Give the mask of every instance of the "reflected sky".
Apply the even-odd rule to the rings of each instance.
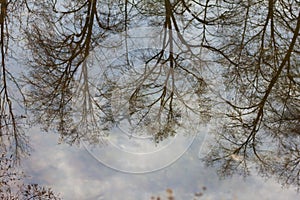
[[[73,12],[59,13],[58,8],[63,6],[55,1],[33,5],[32,11],[28,10],[28,16],[32,21],[20,32],[22,44],[3,45],[3,33],[12,38],[6,17],[2,19],[2,62],[0,98],[0,140],[4,153],[14,145],[16,158],[27,150],[27,141],[34,150],[22,163],[28,182],[51,187],[65,199],[149,199],[154,195],[164,196],[166,188],[172,188],[177,199],[193,199],[195,192],[203,192],[205,199],[297,199],[295,188],[281,189],[281,184],[299,185],[299,106],[299,44],[300,16],[294,2],[269,1],[269,5],[250,1],[244,3],[223,1],[204,5],[193,2],[188,5],[183,1],[174,2],[169,1],[144,4],[125,1],[124,5],[117,1],[103,3],[92,1],[66,2],[65,9],[72,7]],[[221,180],[214,167],[206,167],[199,157],[210,151],[204,140],[209,132],[208,128],[199,128],[200,124],[206,124],[210,121],[219,120],[220,124],[210,130],[220,139],[213,141],[219,145],[208,155],[206,163],[224,169],[223,175],[234,173],[234,177]],[[37,126],[25,132],[29,136],[28,142],[16,125],[28,119],[28,126]],[[242,170],[246,175],[248,169],[258,169],[262,172],[258,177],[255,172],[245,178],[236,175]],[[7,4],[3,1],[0,8],[6,14]],[[4,56],[5,48],[17,51],[10,56],[9,50]],[[46,130],[55,130],[43,134],[39,126]],[[101,140],[108,136],[108,146]],[[95,146],[75,146],[83,143]],[[18,84],[19,77],[26,78]],[[9,142],[2,142],[2,135]],[[260,176],[268,176],[267,182]],[[269,177],[277,177],[280,183]],[[41,9],[50,13],[40,13]],[[14,88],[20,88],[19,94]],[[32,114],[36,120],[31,121]],[[7,72],[9,82],[5,78]],[[26,116],[27,108],[30,114]],[[4,129],[8,134],[2,134]],[[256,17],[262,15],[261,20]]]
[[[173,164],[161,170],[155,172],[140,174],[123,173],[112,169],[105,166],[98,161],[83,147],[69,146],[65,144],[57,145],[58,137],[55,133],[40,133],[40,129],[30,129],[30,136],[34,150],[29,158],[23,162],[25,172],[28,176],[27,181],[32,182],[51,187],[65,199],[149,199],[154,195],[160,195],[164,197],[166,188],[173,188],[176,199],[192,199],[194,193],[202,191],[204,195],[202,199],[286,199],[298,199],[298,194],[294,188],[284,189],[273,179],[265,180],[254,173],[245,179],[236,175],[234,177],[221,180],[217,175],[215,169],[205,167],[198,156],[199,148],[204,140],[201,134],[196,138],[191,146],[185,154]],[[204,185],[208,189],[204,191],[201,189]]]

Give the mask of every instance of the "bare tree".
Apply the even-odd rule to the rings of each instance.
[[[33,57],[29,63],[32,69],[27,81],[31,86],[30,91],[27,96],[33,110],[39,122],[45,124],[46,128],[56,124],[56,128],[61,134],[63,138],[72,143],[81,138],[96,138],[102,135],[104,130],[113,126],[117,121],[113,118],[110,104],[100,105],[91,95],[91,90],[95,87],[92,82],[88,80],[88,64],[86,60],[94,46],[103,40],[107,34],[115,31],[126,30],[130,26],[129,19],[136,16],[128,11],[137,8],[140,4],[131,5],[128,1],[121,5],[126,11],[125,16],[117,9],[115,2],[108,4],[96,1],[89,1],[76,4],[70,3],[68,7],[69,11],[59,11],[56,4],[46,3],[34,9],[30,9],[34,16],[41,16],[25,31]],[[129,100],[131,115],[135,114],[135,118],[139,117],[139,123],[148,116],[151,108],[159,104],[158,115],[150,120],[167,120],[165,125],[159,125],[157,138],[162,138],[163,132],[170,132],[171,136],[175,132],[176,124],[175,116],[179,117],[178,109],[174,109],[174,98],[182,98],[178,87],[176,88],[174,73],[182,73],[189,77],[190,81],[196,86],[198,94],[205,90],[205,82],[195,67],[188,67],[183,65],[180,56],[191,54],[192,58],[197,58],[189,45],[184,39],[182,33],[178,32],[179,28],[174,17],[174,6],[166,0],[164,13],[165,23],[161,26],[164,30],[161,51],[150,54],[145,60],[145,72],[143,76],[136,74],[139,83],[135,89],[131,91]],[[151,73],[157,73],[157,78],[161,75],[165,77],[164,83],[158,83],[157,90],[151,93],[144,94],[147,89],[154,87],[155,79],[149,79]],[[159,95],[159,97],[143,107],[138,107],[141,96],[145,99],[149,95]],[[101,96],[108,101],[107,97],[110,90],[103,86],[99,89]],[[178,38],[184,43],[184,49],[175,55],[175,49],[182,48],[175,43]],[[147,66],[149,62],[155,63],[153,68],[147,71]],[[74,111],[74,102],[79,103],[78,110]],[[112,84],[112,80],[107,80],[103,85]],[[125,72],[125,66],[120,66],[120,71]],[[101,8],[107,6],[107,10]],[[74,114],[77,118],[74,122]],[[165,117],[160,116],[163,112]],[[133,53],[127,51],[126,54]],[[126,42],[126,40],[118,43]]]
[[[299,62],[299,30],[300,26],[299,5],[294,1],[270,1],[266,3],[248,1],[238,5],[245,11],[235,17],[239,18],[240,24],[233,23],[223,27],[222,34],[227,35],[218,49],[225,55],[222,64],[229,66],[224,72],[225,83],[227,87],[228,95],[222,97],[228,106],[227,119],[223,120],[222,128],[217,131],[218,144],[207,158],[207,163],[219,165],[221,175],[227,175],[239,171],[244,174],[249,174],[250,163],[258,166],[261,173],[265,175],[275,174],[284,183],[299,186],[299,154],[298,150],[299,138],[299,72],[298,66]]]
[[[72,143],[77,142],[79,138],[84,138],[90,129],[83,124],[87,124],[87,111],[90,111],[91,98],[89,95],[86,60],[94,46],[104,39],[108,32],[113,33],[113,32],[123,30],[123,18],[121,13],[113,14],[118,2],[105,3],[94,0],[95,1],[76,1],[52,2],[46,1],[30,8],[32,18],[37,19],[24,30],[28,41],[28,47],[32,52],[32,57],[29,62],[31,69],[31,73],[26,80],[31,86],[28,96],[28,102],[30,102],[30,107],[36,116],[38,122],[45,125],[45,129],[55,127],[61,134],[63,140]],[[78,111],[73,111],[72,102],[76,101],[75,97],[80,97],[84,98],[82,116],[79,125],[72,115]],[[95,123],[95,116],[91,116],[91,123]],[[75,94],[78,92],[83,94]],[[77,87],[81,88],[78,91]],[[80,80],[77,80],[78,76]],[[93,112],[88,114],[94,114]]]
[[[203,117],[198,120],[206,122],[214,112],[223,115],[216,129],[217,144],[206,159],[207,163],[218,165],[222,176],[238,171],[244,174],[249,174],[249,162],[259,167],[261,173],[267,175],[276,174],[284,183],[299,185],[299,155],[298,151],[299,135],[299,66],[299,4],[295,0],[241,1],[187,1],[183,0],[158,2],[154,1],[116,1],[106,2],[91,0],[89,1],[45,1],[39,4],[27,3],[31,24],[24,29],[32,56],[29,61],[30,71],[27,81],[30,85],[27,98],[38,122],[44,124],[46,129],[53,128],[60,132],[63,140],[72,144],[80,139],[85,139],[93,143],[99,143],[98,138],[103,136],[105,131],[123,123],[131,124],[137,132],[143,127],[153,129],[155,142],[173,135],[185,123],[181,121],[184,109]],[[139,26],[142,20],[149,25],[154,25],[161,28],[160,46],[155,49],[143,49],[130,51],[128,37],[121,39],[107,48],[100,46],[107,36],[123,31],[128,34],[129,29]],[[99,85],[91,81],[88,60],[91,51],[98,47],[104,50],[121,46],[125,44],[125,52],[114,62],[108,66]],[[218,84],[226,93],[215,94],[218,88],[210,89],[211,83],[223,81],[224,85]],[[219,95],[220,103],[211,110],[215,95]],[[216,80],[211,80],[209,70],[220,74]],[[190,108],[191,96],[197,100],[198,106]],[[136,69],[136,62],[142,63],[141,67]],[[121,74],[128,79],[120,81]],[[99,68],[104,66],[98,59]],[[289,174],[283,171],[288,168]]]
[[[24,111],[17,112],[17,105],[24,103],[24,97],[21,90],[17,76],[14,71],[10,65],[9,59],[14,60],[16,55],[13,48],[11,46],[15,43],[14,38],[17,34],[13,34],[13,29],[17,29],[17,27],[13,27],[13,23],[18,24],[19,17],[14,13],[20,9],[21,9],[22,3],[17,1],[15,2],[3,0],[0,3],[1,8],[0,17],[0,45],[1,57],[0,80],[0,147],[1,151],[9,151],[13,153],[15,160],[19,160],[20,156],[28,153],[29,148],[27,139],[21,127],[20,127],[24,122],[25,117]]]
[[[10,156],[4,153],[0,154],[0,199],[13,200],[23,199],[26,200],[34,199],[53,200],[57,200],[62,199],[53,192],[51,188],[42,187],[37,184],[26,184],[23,182],[24,174],[14,166],[14,160],[13,155]]]

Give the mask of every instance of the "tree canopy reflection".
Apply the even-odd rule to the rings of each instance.
[[[104,102],[98,107],[106,114],[105,122],[110,122],[110,124],[116,124],[123,127],[130,126],[128,132],[135,134],[140,134],[153,135],[156,142],[170,136],[174,136],[178,129],[190,120],[204,118],[206,121],[209,116],[209,106],[207,97],[201,95],[205,94],[206,90],[206,86],[198,71],[194,71],[190,63],[186,63],[186,60],[179,57],[173,59],[170,54],[166,54],[163,50],[145,49],[139,49],[122,56],[110,65],[104,75],[102,83],[97,89],[97,97],[99,102]],[[109,124],[105,127],[109,130]]]
[[[249,4],[245,8],[245,16],[240,24],[230,24],[230,30],[239,31],[240,38],[223,31],[227,36],[223,48],[232,59],[233,63],[228,63],[224,75],[225,85],[229,94],[227,98],[223,96],[224,101],[229,105],[226,119],[220,129],[216,132],[218,140],[216,147],[206,159],[208,164],[216,164],[220,166],[220,173],[224,176],[238,171],[244,174],[249,174],[249,164],[255,163],[262,175],[268,175],[272,174],[278,177],[281,182],[286,185],[293,184],[299,186],[299,133],[299,58],[299,52],[295,49],[299,49],[299,32],[300,24],[299,11],[293,3],[269,1],[265,7],[260,4]],[[254,10],[260,13],[265,10],[266,15],[261,15],[262,19],[256,19]]]
[[[45,129],[52,128],[59,132],[62,140],[71,144],[84,140],[94,144],[102,143],[101,139],[113,126],[130,124],[137,133],[148,128],[156,141],[173,135],[185,122],[182,117],[188,113],[197,114],[199,122],[208,123],[211,116],[215,116],[216,127],[212,132],[216,139],[213,150],[205,158],[206,164],[218,166],[221,175],[231,175],[237,171],[243,174],[248,174],[250,165],[254,164],[262,175],[275,175],[283,184],[300,186],[299,120],[300,122],[299,32],[300,24],[299,3],[293,0],[243,1],[207,1],[202,2],[181,0],[173,1],[101,1],[97,0],[81,1],[44,1],[38,4],[30,1],[22,1],[5,5],[1,1],[1,53],[2,57],[0,103],[1,146],[5,134],[13,139],[16,148],[21,149],[25,145],[18,145],[18,139],[25,136],[18,130],[8,84],[16,83],[6,65],[8,40],[6,10],[13,12],[15,7],[26,8],[26,23],[21,26],[27,42],[26,46],[31,55],[28,59],[29,72],[25,78],[29,86],[25,96],[26,102],[40,124],[44,125]],[[134,51],[130,50],[130,37],[121,38],[105,47],[100,45],[110,37],[122,33],[128,36],[129,30],[143,25],[154,26],[161,30],[159,40],[155,41],[157,45],[155,49],[142,48]],[[100,76],[102,80],[97,82],[90,67],[93,63],[89,61],[91,53],[97,49],[112,49],[123,48],[123,52],[108,66],[99,59],[95,58],[100,69],[107,68]],[[217,78],[213,81],[211,73]],[[189,104],[195,100],[196,104]]]

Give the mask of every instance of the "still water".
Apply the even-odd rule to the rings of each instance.
[[[57,145],[58,137],[54,134],[41,134],[39,130],[35,129],[31,130],[33,146],[35,150],[32,154],[25,162],[24,167],[26,174],[30,176],[27,181],[33,182],[52,187],[57,192],[65,199],[148,199],[152,196],[157,196],[166,197],[166,189],[171,188],[174,192],[176,199],[193,199],[195,193],[203,192],[203,196],[199,199],[242,199],[246,200],[251,199],[297,199],[299,195],[294,188],[283,189],[277,181],[273,179],[266,180],[258,175],[254,172],[246,178],[236,175],[231,178],[221,179],[216,173],[216,169],[205,167],[199,157],[199,145],[201,145],[203,138],[197,137],[187,151],[180,158],[170,165],[160,170],[154,172],[135,174],[122,172],[106,166],[97,160],[83,148],[71,147],[64,144]],[[153,162],[164,162],[164,158],[150,161]],[[206,190],[202,189],[206,186]]]
[[[64,199],[190,199],[297,199],[300,182],[300,137],[300,104],[299,53],[300,7],[297,1],[270,1],[266,2],[236,1],[197,2],[193,1],[96,1],[44,1],[39,3],[29,1],[1,2],[1,39],[0,144],[1,150],[0,193],[4,199],[27,199],[41,197],[52,199],[58,196]]]

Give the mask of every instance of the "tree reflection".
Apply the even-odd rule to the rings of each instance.
[[[27,154],[29,149],[27,138],[23,130],[24,119],[26,118],[24,111],[20,111],[18,104],[22,103],[18,101],[24,101],[24,97],[21,91],[21,87],[18,81],[18,78],[15,72],[12,68],[10,61],[15,59],[16,54],[14,48],[16,42],[13,37],[18,37],[18,34],[14,34],[12,30],[14,24],[18,24],[19,20],[18,15],[13,12],[18,12],[22,3],[20,2],[13,2],[2,0],[0,3],[1,8],[0,13],[0,52],[1,56],[0,67],[0,151],[3,152],[10,151],[15,161],[20,159],[21,155]]]
[[[247,175],[250,168],[249,164],[255,164],[263,175],[276,175],[284,184],[293,184],[299,186],[300,161],[299,152],[299,105],[299,30],[300,26],[299,5],[296,1],[271,0],[267,1],[209,1],[201,2],[180,0],[174,1],[140,1],[136,2],[122,1],[43,1],[39,4],[27,2],[30,22],[24,31],[32,56],[29,60],[30,72],[27,78],[28,87],[27,101],[38,122],[44,125],[45,129],[53,128],[61,134],[61,139],[71,144],[84,140],[94,144],[99,143],[106,132],[116,126],[131,127],[127,132],[152,134],[156,142],[173,135],[186,123],[185,119],[193,118],[204,123],[208,122],[211,115],[223,114],[216,129],[217,144],[206,158],[207,164],[218,165],[221,175],[229,175],[237,171]],[[154,25],[161,29],[155,48],[143,48],[136,50],[130,50],[130,28],[135,28],[143,24]],[[15,123],[6,85],[5,76],[7,71],[3,59],[5,47],[3,38],[4,24],[2,19],[2,78],[4,85],[1,91],[1,129]],[[105,51],[120,48],[125,48],[111,64],[105,67],[101,59],[95,61],[99,68],[108,68],[99,76],[103,78],[97,82],[91,69],[93,63],[86,59],[94,56],[89,53],[99,47]],[[126,36],[105,47],[100,45],[109,37],[124,31]],[[220,104],[215,104],[216,93],[220,93],[219,98]],[[221,75],[213,81],[211,72]],[[217,88],[209,90],[210,85]]]
[[[190,118],[207,119],[210,117],[208,112],[209,106],[208,100],[205,95],[207,89],[205,83],[198,72],[194,70],[192,64],[177,56],[173,58],[173,54],[167,54],[164,50],[146,49],[141,50],[136,50],[122,56],[110,65],[104,75],[104,79],[98,88],[97,101],[102,102],[99,106],[101,110],[105,112],[106,120],[124,127],[129,125],[131,127],[130,132],[136,134],[152,134],[156,142],[170,136],[174,136],[176,132],[182,124],[187,123],[186,120]],[[203,106],[200,110],[199,104]]]
[[[121,13],[115,15],[113,12],[116,8],[118,2],[104,3],[97,5],[98,1],[77,1],[75,4],[73,1],[55,2],[44,1],[46,2],[31,7],[31,18],[35,19],[25,31],[28,42],[28,46],[32,53],[32,57],[29,63],[32,71],[27,80],[31,87],[28,96],[28,101],[37,118],[37,121],[45,125],[45,128],[54,127],[61,133],[62,139],[72,144],[85,136],[90,137],[85,133],[91,131],[88,121],[94,124],[95,120],[94,116],[88,119],[87,112],[90,108],[91,98],[89,94],[87,75],[87,69],[85,61],[93,47],[103,39],[109,30],[111,33],[123,29],[123,19]],[[79,95],[83,99],[83,103],[82,118],[76,126],[71,116],[72,112],[72,100]],[[75,82],[76,78],[75,75],[81,73],[78,83],[83,85],[78,86]],[[83,94],[75,94],[76,90],[75,87],[84,88],[76,91]],[[77,129],[82,125],[80,130]]]
[[[24,175],[22,172],[15,167],[13,155],[9,156],[5,153],[0,154],[0,198],[3,199],[10,199],[8,200],[21,199],[28,200],[33,199],[56,200],[62,199],[53,192],[51,188],[43,187],[37,184],[27,184],[23,183]]]
[[[224,73],[228,95],[222,99],[229,105],[227,114],[227,118],[217,133],[218,143],[205,160],[210,164],[215,164],[219,166],[219,172],[223,175],[229,175],[238,171],[244,174],[249,174],[250,165],[254,164],[263,175],[275,174],[283,184],[300,186],[299,177],[300,170],[299,159],[299,106],[299,51],[299,39],[300,17],[295,2],[269,1],[267,5],[250,2],[242,7],[245,16],[240,18],[240,23],[227,25],[229,29],[222,30],[228,36],[221,47],[232,62],[222,64],[229,66]],[[230,31],[237,31],[239,37],[233,36]],[[257,19],[255,13],[260,13],[261,18]],[[264,10],[267,15],[262,15]]]
[[[62,139],[71,144],[83,139],[93,143],[98,143],[100,137],[104,135],[103,131],[108,130],[120,122],[119,117],[112,114],[120,111],[111,109],[111,91],[120,90],[114,81],[110,79],[109,74],[105,74],[106,77],[101,88],[97,88],[101,100],[96,100],[91,91],[95,86],[88,74],[89,69],[87,59],[94,46],[104,40],[107,34],[111,34],[115,31],[126,30],[129,25],[128,19],[132,17],[129,12],[124,19],[122,12],[115,13],[113,18],[111,12],[116,12],[117,1],[106,4],[108,9],[101,9],[102,4],[95,1],[89,1],[67,7],[69,11],[58,11],[56,3],[39,5],[43,7],[32,10],[33,16],[41,16],[26,32],[29,48],[33,50],[30,62],[31,73],[27,80],[31,87],[27,99],[39,122],[47,128],[52,127],[55,123],[55,128],[61,133]],[[179,108],[175,101],[179,101],[192,111],[198,113],[196,109],[188,106],[182,96],[197,93],[199,97],[205,91],[206,83],[195,66],[185,66],[181,64],[180,57],[185,55],[196,60],[195,54],[180,32],[175,31],[178,27],[170,2],[166,1],[162,40],[161,50],[154,52],[146,52],[151,50],[142,50],[147,54],[144,58],[140,58],[145,65],[144,72],[129,72],[128,59],[120,68],[118,73],[132,77],[137,84],[133,89],[129,83],[122,86],[121,90],[127,90],[130,96],[126,99],[129,103],[130,117],[137,126],[154,120],[158,121],[157,130],[154,135],[156,142],[170,135],[174,135],[176,127],[179,123],[180,113]],[[190,89],[183,94],[178,84],[184,85],[183,79],[188,77],[195,90]],[[178,37],[184,43],[182,48],[177,43]],[[107,18],[106,25],[101,21],[103,17]],[[126,59],[133,52],[126,51]],[[207,96],[199,98],[207,103]],[[125,44],[120,41],[118,45],[128,45],[125,39]],[[47,10],[49,15],[37,10]],[[181,73],[181,77],[175,77],[175,73]],[[201,112],[207,114],[203,105]],[[128,1],[123,9],[128,9]],[[149,63],[155,64],[149,68]],[[100,105],[99,101],[107,103]],[[148,98],[155,95],[154,99]],[[100,14],[105,16],[99,18]],[[173,52],[180,50],[177,54]],[[202,61],[198,59],[199,64]],[[79,21],[76,16],[80,17]]]

